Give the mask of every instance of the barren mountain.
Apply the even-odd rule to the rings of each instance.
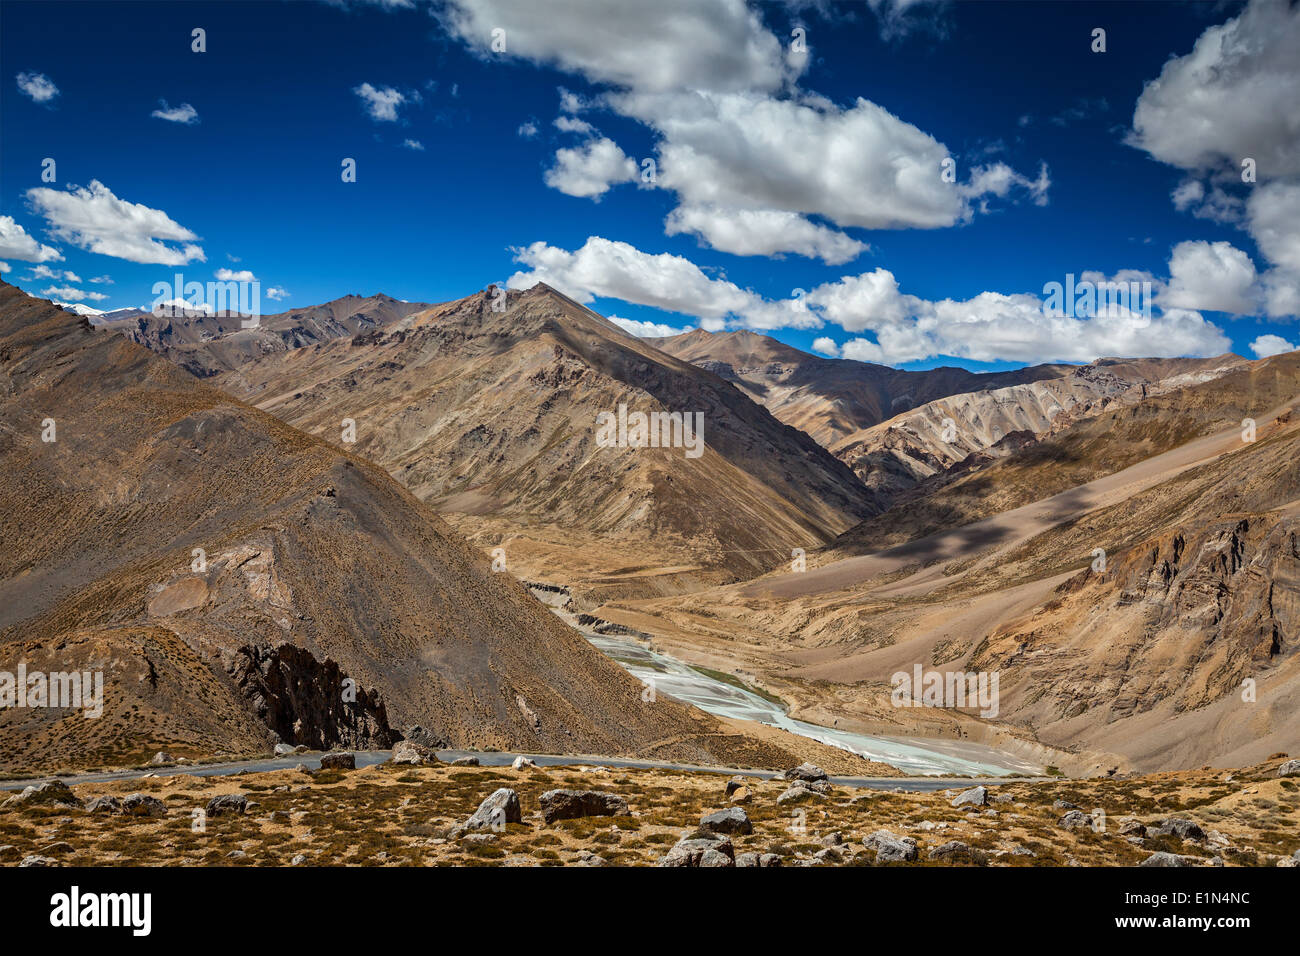
[[[901,413],[946,396],[1056,378],[1069,373],[1072,366],[1045,365],[994,373],[975,373],[951,366],[922,371],[907,371],[859,361],[823,358],[806,353],[768,337],[748,330],[719,333],[695,330],[674,337],[646,339],[662,350],[731,381],[782,421],[806,432],[828,449],[837,446],[854,434]]]
[[[230,312],[210,313],[188,310],[149,312],[138,311],[124,317],[101,322],[107,328],[164,355],[201,378],[226,371],[262,355],[276,353],[399,323],[404,317],[428,307],[422,303],[403,302],[382,294],[363,297],[353,294],[315,306],[257,317],[255,327],[244,328],[245,321],[254,321]]]
[[[1072,369],[1060,377],[1000,388],[958,394],[936,400],[843,439],[830,448],[835,455],[849,464],[880,501],[888,503],[930,478],[927,493],[962,474],[972,471],[1119,404],[1132,404],[1168,391],[1215,379],[1246,361],[1233,354],[1209,359],[1155,359],[1133,360],[1105,359]]]
[[[319,746],[387,744],[394,728],[416,723],[455,746],[512,747],[531,751],[624,753],[780,765],[795,757],[776,743],[755,741],[703,714],[668,700],[644,703],[641,685],[553,616],[509,575],[496,573],[428,508],[378,468],[231,398],[136,344],[0,282],[0,543],[0,671],[103,672],[103,715],[87,720],[80,709],[5,706],[0,712],[4,768],[29,770],[138,760],[163,747],[187,755],[266,750],[275,738]]]
[[[633,580],[646,568],[688,575],[709,568],[733,579],[788,560],[792,549],[816,547],[876,509],[850,470],[802,432],[783,424],[737,389],[708,372],[667,355],[544,285],[500,299],[490,291],[411,315],[402,324],[255,360],[218,380],[232,393],[303,429],[338,441],[345,418],[355,422],[356,450],[384,467],[483,546],[503,544],[511,570],[523,576],[572,583],[574,573],[587,573],[604,586],[636,588],[670,586]],[[703,443],[672,442],[672,447],[601,447],[598,415],[618,416],[622,407],[628,415],[666,413],[701,422]]]

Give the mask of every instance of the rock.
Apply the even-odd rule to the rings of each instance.
[[[1081,810],[1082,808],[1078,805],[1065,800],[1057,799],[1053,804],[1053,808],[1059,810]]]
[[[213,797],[206,805],[206,816],[211,817],[217,817],[230,814],[241,815],[247,811],[249,804],[246,794],[224,794]]]
[[[740,787],[730,792],[728,799],[732,804],[748,804],[752,797],[751,790],[747,787]]]
[[[813,859],[821,863],[839,863],[843,861],[844,855],[844,851],[841,847],[833,846],[822,848],[813,854]]]
[[[301,865],[307,861],[307,857],[303,854],[296,854],[291,861],[291,865],[296,866]]]
[[[87,812],[92,814],[99,813],[120,813],[122,809],[120,800],[114,796],[101,796],[93,799],[87,804],[85,808]]]
[[[678,841],[659,862],[660,867],[735,867],[734,848],[729,838],[723,836],[706,834],[696,837],[688,837]]]
[[[760,866],[759,854],[755,852],[748,852],[739,854],[735,858],[735,866],[739,868],[742,867],[752,867],[756,868]]]
[[[280,756],[287,755],[291,755],[295,753],[296,749],[294,745],[281,742],[274,745],[274,754]]]
[[[1201,827],[1193,821],[1183,818],[1167,818],[1148,830],[1148,836],[1159,836],[1172,835],[1184,840],[1201,841],[1205,839],[1205,834]]]
[[[499,788],[486,798],[466,822],[464,826],[468,829],[479,829],[488,828],[500,830],[510,823],[522,823],[521,805],[517,792],[509,788]]]
[[[917,859],[917,841],[910,837],[900,837],[889,831],[881,829],[865,837],[862,843],[869,849],[875,850],[877,862],[907,862]]]
[[[1131,819],[1123,822],[1120,827],[1119,834],[1125,837],[1133,836],[1138,837],[1145,837],[1147,833],[1147,829],[1145,825],[1136,820]]]
[[[1091,829],[1093,824],[1093,820],[1092,816],[1079,810],[1070,810],[1059,819],[1058,825],[1064,829],[1085,828]]]
[[[727,781],[725,788],[725,796],[731,796],[736,790],[748,787],[748,780],[741,776],[734,776]]]
[[[628,815],[629,811],[625,798],[616,794],[591,790],[581,791],[565,789],[555,789],[543,793],[539,800],[544,821],[549,824],[557,820],[594,816]]]
[[[247,858],[247,852],[241,849],[234,849],[227,853],[225,857],[232,859],[240,859]]]
[[[355,761],[355,754],[351,752],[340,752],[336,753],[328,753],[321,756],[321,770],[335,769],[340,770],[354,770],[356,766]]]
[[[927,855],[928,859],[956,862],[984,863],[987,858],[985,853],[961,841],[954,840],[945,843],[931,849]]]
[[[479,758],[472,756],[466,756],[452,760],[451,767],[475,767],[480,766]]]
[[[401,740],[393,748],[390,762],[396,764],[418,766],[434,765],[440,762],[435,752],[420,744],[410,740]]]
[[[16,846],[12,845],[2,845],[0,848],[0,861],[16,859],[19,857],[20,853]]]
[[[58,866],[57,861],[51,858],[37,855],[29,855],[24,858],[19,865],[21,867],[45,867]]]
[[[43,848],[40,852],[44,855],[63,855],[74,852],[73,846],[69,843],[60,841],[51,844]]]
[[[841,846],[844,842],[842,834],[836,831],[822,837],[819,842],[823,847],[837,846]]]
[[[162,801],[154,797],[139,793],[134,793],[129,795],[122,800],[121,811],[124,815],[143,817],[159,817],[167,814],[167,810]]]
[[[175,764],[176,760],[173,756],[165,752],[157,752],[149,762],[149,766],[161,766]]]
[[[700,829],[708,832],[722,834],[749,834],[753,832],[753,826],[745,811],[738,807],[734,807],[716,811],[702,817],[700,823]]]
[[[63,806],[81,808],[82,802],[65,783],[59,780],[51,780],[40,784],[28,786],[20,792],[7,798],[2,806]]]
[[[448,749],[449,742],[443,737],[418,725],[414,725],[405,730],[401,736],[405,739],[433,751]]]
[[[1019,844],[1014,844],[1010,849],[1011,855],[1018,856],[1027,856],[1035,859],[1038,855],[1030,849]]]
[[[781,804],[813,796],[828,796],[832,789],[826,781],[815,781],[811,782],[801,779],[796,779],[791,787],[782,793],[778,798],[777,803]]]
[[[1161,851],[1153,854],[1137,865],[1144,867],[1181,867],[1190,865],[1194,862],[1194,858]]]
[[[810,762],[804,762],[798,766],[784,772],[783,777],[787,780],[803,780],[811,782],[828,780],[828,775],[818,767]]]
[[[951,802],[951,806],[956,807],[967,805],[981,807],[987,805],[988,792],[987,788],[983,786],[977,786],[962,792]]]
[[[778,854],[772,853],[764,853],[759,856],[759,866],[764,868],[773,867],[778,867],[782,865],[782,859]]]
[[[1300,775],[1300,759],[1292,759],[1282,764],[1279,768],[1278,775],[1282,777]]]
[[[576,866],[593,866],[595,867],[604,866],[608,863],[604,858],[588,850],[580,850],[577,855]]]
[[[529,758],[519,754],[511,764],[512,769],[516,771],[529,768],[537,768],[536,762]]]
[[[990,802],[997,804],[1007,804],[1012,803],[1014,799],[1011,794],[997,793],[990,796]]]

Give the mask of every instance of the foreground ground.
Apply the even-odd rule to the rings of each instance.
[[[709,845],[741,863],[772,865],[878,865],[893,855],[914,856],[893,865],[1136,865],[1161,852],[1183,865],[1292,866],[1300,855],[1300,776],[1279,777],[1280,758],[1248,769],[1191,771],[1118,779],[1025,781],[990,787],[970,805],[952,806],[961,789],[926,793],[855,789],[831,783],[824,795],[804,787],[792,797],[790,781],[743,778],[743,789],[729,795],[727,775],[639,770],[380,765],[357,770],[285,770],[212,779],[175,775],[72,787],[80,805],[11,800],[0,809],[0,862],[9,865],[218,865],[222,866],[355,865],[656,865],[681,841],[696,835],[703,816],[726,808],[742,808],[752,830],[714,838]],[[540,808],[542,793],[558,788],[614,794],[626,801],[627,813],[544,822]],[[466,830],[470,815],[499,787],[517,792],[521,821]],[[244,795],[248,806],[226,814],[212,813],[208,801],[225,794]],[[113,796],[140,815],[113,810],[89,812],[92,799]],[[881,829],[892,835],[863,844]]]

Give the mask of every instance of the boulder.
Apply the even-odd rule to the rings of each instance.
[[[981,850],[973,848],[964,842],[953,840],[932,848],[927,855],[928,859],[949,862],[984,863],[988,856]]]
[[[499,788],[484,800],[463,826],[467,829],[504,829],[505,825],[511,823],[522,823],[521,805],[517,792],[509,788]]]
[[[747,804],[751,801],[752,793],[748,787],[740,787],[730,792],[728,799],[732,804]]]
[[[393,748],[390,762],[394,764],[418,766],[432,765],[440,762],[435,752],[424,746],[411,740],[401,740]]]
[[[538,767],[536,762],[526,756],[518,755],[511,764],[512,769],[517,771],[519,770]]]
[[[337,752],[322,755],[320,765],[322,770],[334,769],[339,770],[354,770],[356,766],[355,761],[355,754],[351,752]]]
[[[680,839],[659,862],[660,867],[731,867],[736,866],[734,848],[729,838],[719,835],[710,835],[707,834]]]
[[[960,793],[951,802],[951,806],[956,807],[967,805],[981,807],[987,805],[988,799],[988,788],[983,786],[976,786]]]
[[[910,837],[901,837],[889,831],[881,829],[863,838],[863,844],[868,849],[874,850],[876,854],[876,862],[908,862],[917,859],[917,841]]]
[[[168,753],[159,751],[149,761],[149,766],[161,766],[175,764],[177,759]]]
[[[224,794],[213,797],[206,805],[206,816],[211,817],[217,817],[225,815],[242,815],[248,810],[248,799],[245,794],[235,794]]]
[[[1300,759],[1292,759],[1282,764],[1279,768],[1278,775],[1282,777],[1300,775]]]
[[[20,867],[47,867],[58,866],[57,861],[51,858],[38,855],[28,855],[19,864]]]
[[[82,808],[82,802],[62,780],[51,780],[40,784],[26,787],[22,791],[7,798],[2,806],[65,806],[75,808]]]
[[[1147,834],[1147,827],[1138,820],[1130,819],[1123,822],[1120,827],[1119,834],[1125,837],[1145,837]]]
[[[296,752],[295,746],[291,744],[281,742],[274,745],[274,754],[278,756],[291,755]]]
[[[139,793],[133,793],[124,798],[121,805],[121,810],[124,815],[142,817],[160,817],[167,814],[167,810],[162,801],[154,797]]]
[[[1091,829],[1093,824],[1093,819],[1091,815],[1078,810],[1070,810],[1061,817],[1058,822],[1058,826],[1065,829],[1086,828]]]
[[[700,823],[700,829],[707,832],[719,834],[749,834],[753,832],[753,826],[745,811],[738,806],[709,813],[702,817]]]
[[[1205,839],[1205,834],[1202,828],[1193,821],[1185,818],[1168,818],[1161,821],[1152,828],[1148,828],[1148,836],[1161,836],[1172,835],[1184,840],[1201,841]]]
[[[581,791],[565,789],[554,789],[542,794],[539,800],[544,821],[550,823],[558,820],[594,816],[628,815],[629,811],[625,798],[616,794],[589,790]]]
[[[825,771],[810,762],[806,762],[784,772],[783,777],[787,780],[802,780],[810,782],[825,781],[829,778]]]
[[[725,786],[725,795],[729,797],[737,790],[748,787],[748,780],[741,776],[733,776],[727,782]]]
[[[92,814],[99,813],[120,813],[122,810],[121,802],[117,797],[111,796],[101,796],[93,799],[87,804],[85,808],[87,812]]]
[[[1180,867],[1192,865],[1196,862],[1194,858],[1161,851],[1153,854],[1137,865],[1144,867]]]
[[[480,759],[474,756],[466,756],[454,759],[451,763],[451,767],[475,767],[480,766]]]

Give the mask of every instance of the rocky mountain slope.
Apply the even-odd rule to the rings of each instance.
[[[0,671],[103,672],[103,713],[89,720],[79,708],[0,708],[4,770],[131,762],[162,748],[189,755],[266,750],[275,737],[316,746],[382,744],[393,737],[389,728],[419,724],[449,744],[559,752],[637,753],[711,761],[783,762],[795,755],[771,743],[758,744],[703,714],[666,699],[643,702],[641,685],[553,616],[509,575],[498,573],[424,505],[377,467],[231,398],[136,344],[0,282],[0,554]]]
[[[161,354],[200,377],[230,370],[252,359],[396,324],[408,315],[429,307],[425,304],[405,302],[381,294],[364,297],[353,294],[315,306],[257,317],[257,327],[243,328],[244,317],[228,312],[208,313],[186,310],[134,313],[121,318],[104,317],[97,323]]]
[[[562,572],[588,561],[597,578],[649,567],[713,568],[734,580],[788,559],[793,547],[814,548],[877,509],[850,470],[803,433],[782,423],[731,385],[706,371],[667,355],[541,283],[501,299],[490,291],[426,310],[395,326],[256,360],[218,379],[223,388],[305,430],[337,442],[344,419],[355,422],[356,451],[378,463],[483,545],[504,544],[513,572],[538,580],[567,580]],[[702,415],[703,443],[698,447],[600,447],[598,415],[618,416],[620,405],[628,412]]]

